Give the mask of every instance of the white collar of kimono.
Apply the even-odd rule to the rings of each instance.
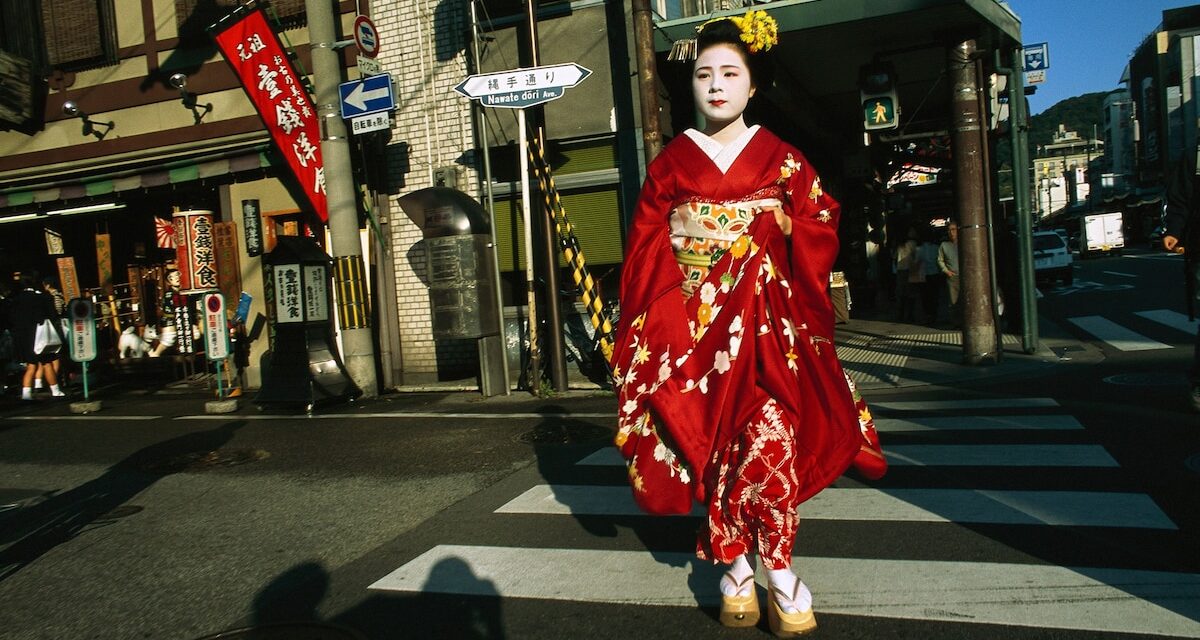
[[[709,136],[695,129],[687,129],[684,133],[693,140],[702,151],[710,158],[724,175],[761,127],[756,124],[751,126],[728,144],[724,146]]]

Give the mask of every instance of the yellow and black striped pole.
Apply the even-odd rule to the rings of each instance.
[[[573,280],[580,291],[583,302],[598,337],[598,341],[606,362],[611,364],[614,341],[614,332],[609,313],[597,289],[597,284],[591,276],[577,238],[563,206],[548,163],[545,159],[543,150],[535,139],[531,142],[529,150],[530,161],[537,175],[547,210],[553,213],[560,247],[567,263],[571,267]]]

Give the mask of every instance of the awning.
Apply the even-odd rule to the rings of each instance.
[[[267,142],[237,151],[229,151],[157,163],[147,167],[126,168],[93,175],[62,179],[53,182],[0,190],[0,211],[20,207],[33,208],[42,203],[69,201],[103,196],[128,191],[184,183],[273,167],[272,155]]]

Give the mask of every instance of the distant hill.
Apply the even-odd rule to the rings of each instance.
[[[1041,113],[1030,117],[1030,128],[1028,136],[1029,157],[1031,161],[1037,157],[1038,146],[1053,142],[1053,134],[1061,123],[1069,131],[1075,131],[1084,139],[1091,138],[1094,124],[1097,137],[1103,139],[1103,101],[1108,92],[1096,92],[1065,99],[1048,108]],[[999,197],[1011,197],[1012,192],[1011,179],[1011,148],[1006,137],[996,145],[996,161],[1001,170],[999,177]]]
[[[1042,112],[1030,118],[1030,129],[1028,137],[1030,158],[1036,158],[1038,145],[1045,145],[1052,142],[1054,133],[1060,124],[1065,125],[1066,130],[1078,132],[1080,138],[1088,139],[1092,137],[1094,124],[1097,137],[1103,138],[1103,101],[1108,92],[1095,92],[1062,100]]]

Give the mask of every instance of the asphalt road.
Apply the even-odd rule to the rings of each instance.
[[[101,414],[73,420],[55,416],[61,406],[0,406],[0,505],[0,627],[0,638],[192,639],[239,627],[303,620],[341,625],[369,638],[769,638],[767,630],[725,630],[714,620],[716,571],[691,557],[698,517],[651,518],[631,508],[622,468],[607,444],[615,424],[611,396],[579,394],[538,402],[517,398],[480,400],[468,395],[404,395],[308,417],[267,415],[250,410],[232,417],[204,416],[202,395],[161,393],[112,397]],[[815,595],[820,638],[1065,638],[1200,637],[1200,421],[1184,398],[1192,339],[1184,329],[1163,324],[1183,311],[1176,258],[1150,254],[1080,262],[1073,287],[1044,290],[1044,332],[1064,332],[1104,350],[1103,363],[1074,364],[1069,350],[1043,375],[876,392],[870,396],[893,467],[884,479],[873,483],[847,476],[802,508],[796,563]],[[1074,319],[1099,316],[1152,342],[1091,332],[1107,324]]]

